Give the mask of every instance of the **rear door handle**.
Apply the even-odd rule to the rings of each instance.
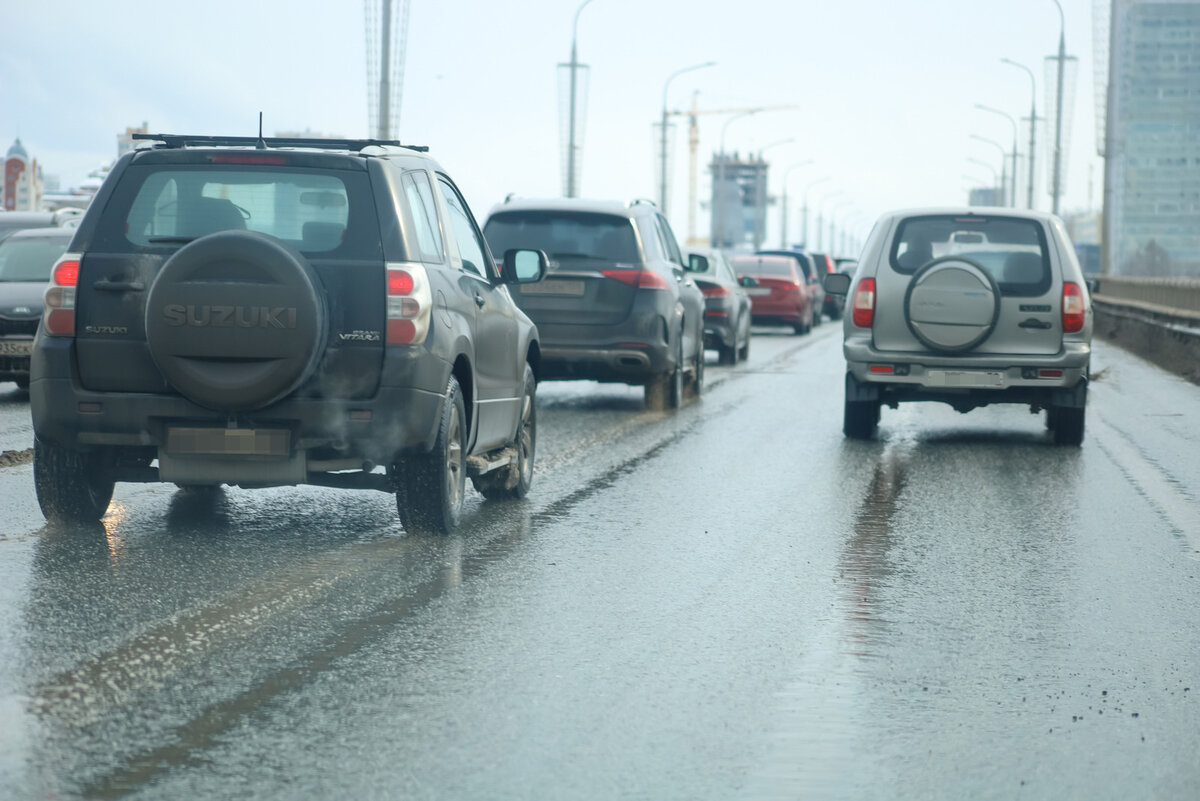
[[[1030,329],[1048,329],[1052,328],[1052,323],[1048,321],[1042,321],[1035,318],[1028,318],[1017,325],[1020,327]]]

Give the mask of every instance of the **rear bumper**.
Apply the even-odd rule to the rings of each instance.
[[[388,464],[397,453],[427,452],[433,446],[445,392],[418,386],[380,386],[373,397],[353,400],[334,398],[291,397],[262,409],[230,415],[204,408],[181,396],[155,393],[99,392],[83,388],[72,366],[73,358],[69,340],[43,342],[34,352],[34,369],[29,392],[35,435],[77,451],[103,448],[130,449],[149,455],[166,446],[168,430],[173,427],[226,427],[267,430],[287,430],[292,453],[309,452],[309,462],[338,459]],[[430,386],[438,386],[436,379],[425,382]]]
[[[538,323],[541,359],[539,371],[542,379],[581,379],[634,384],[643,384],[650,378],[674,368],[674,360],[667,337],[667,322],[657,312],[634,314],[620,323],[609,325],[578,325],[559,323]]]
[[[924,353],[880,352],[865,342],[847,341],[843,347],[848,372],[865,396],[860,400],[879,400],[891,404],[910,401],[937,400],[968,408],[995,403],[1014,403],[1071,405],[1069,399],[1077,388],[1086,386],[1091,351],[1089,342],[1070,342],[1057,354],[1027,356],[1010,354],[958,356],[941,356]]]

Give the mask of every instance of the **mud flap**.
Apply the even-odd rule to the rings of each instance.
[[[1051,406],[1061,408],[1084,408],[1086,404],[1088,379],[1082,378],[1073,388],[1057,390],[1051,396]]]
[[[848,371],[845,377],[845,401],[849,402],[866,401],[876,401],[880,400],[881,395],[879,387],[868,383],[862,383],[857,380],[852,373]]]

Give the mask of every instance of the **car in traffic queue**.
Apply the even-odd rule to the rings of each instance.
[[[782,256],[794,260],[800,273],[803,277],[803,283],[810,297],[810,302],[812,318],[810,328],[820,325],[822,317],[822,310],[824,305],[825,291],[815,263],[809,252],[799,248],[781,248],[756,250],[756,254]]]
[[[1059,217],[1043,212],[998,208],[947,207],[896,211],[883,216],[871,233],[854,276],[836,272],[825,279],[828,291],[847,295],[843,350],[846,361],[843,431],[847,437],[863,439],[875,434],[882,407],[914,402],[944,402],[961,413],[994,403],[1026,404],[1033,413],[1045,411],[1045,423],[1057,445],[1079,446],[1084,435],[1093,321],[1088,287],[1065,228]]]
[[[808,287],[806,278],[795,257],[780,255],[739,255],[731,258],[729,262],[740,282],[747,286],[746,292],[750,298],[752,322],[757,325],[791,326],[796,334],[811,333],[814,317],[813,296]]]
[[[539,356],[536,328],[511,300],[507,287],[542,278],[545,255],[532,251],[508,252],[497,266],[458,188],[426,149],[393,141],[133,134],[150,145],[122,155],[109,173],[53,273],[33,353],[30,393],[35,438],[33,472],[38,503],[50,521],[95,521],[105,513],[117,482],[172,482],[185,489],[311,485],[394,492],[400,518],[408,532],[447,533],[461,518],[467,476],[487,498],[522,498],[532,482],[536,427],[535,395]]]
[[[0,241],[17,231],[39,228],[48,228],[59,227],[72,228],[77,225],[83,214],[83,210],[75,208],[65,208],[54,211],[0,211]]]
[[[42,315],[42,302],[54,265],[66,250],[74,231],[63,227],[45,227],[14,231],[0,242],[0,381],[12,381],[25,390],[29,387],[32,346]]]
[[[688,265],[687,270],[705,298],[704,326],[704,347],[718,351],[718,364],[732,365],[749,357],[751,333],[751,299],[721,251],[715,248],[684,248],[683,253]],[[746,279],[747,283],[753,283],[752,279]]]
[[[678,408],[688,394],[702,393],[704,367],[704,297],[692,279],[669,224],[653,202],[638,200],[627,203],[579,199],[510,199],[492,209],[482,230],[494,252],[528,248],[548,254],[549,272],[543,281],[512,287],[513,298],[538,327],[541,349],[541,380],[590,380],[643,386],[647,409]]]
[[[824,316],[828,316],[832,320],[839,320],[841,313],[841,305],[837,296],[824,292],[823,283],[824,276],[836,272],[835,260],[826,254],[818,253],[810,253],[814,266],[814,272],[818,285],[822,287],[821,311]]]

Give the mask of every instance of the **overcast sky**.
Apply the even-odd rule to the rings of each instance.
[[[652,126],[661,113],[664,82],[673,71],[714,59],[718,66],[681,75],[670,84],[668,107],[686,110],[696,90],[701,110],[797,105],[728,122],[729,116],[700,116],[700,198],[709,192],[705,166],[725,130],[727,150],[752,151],[793,137],[763,154],[772,165],[771,192],[778,195],[784,170],[811,158],[814,164],[789,171],[790,229],[798,228],[800,197],[863,230],[888,208],[965,202],[968,186],[990,181],[1001,160],[999,148],[970,138],[973,133],[1011,148],[1012,126],[1005,118],[974,108],[984,103],[1018,118],[1028,116],[1032,93],[1028,74],[1000,62],[1005,56],[1036,72],[1038,114],[1046,112],[1043,58],[1057,51],[1060,19],[1053,0],[592,0],[579,17],[578,58],[591,67],[581,184],[584,196],[621,199],[656,196]],[[0,52],[0,147],[19,137],[44,170],[74,187],[91,168],[115,157],[117,133],[145,122],[153,132],[253,135],[261,109],[267,133],[304,129],[347,136],[369,136],[363,4],[358,0],[210,0],[206,3],[7,0],[4,13],[5,46]],[[581,0],[524,0],[518,3],[440,0],[411,0],[400,133],[406,143],[425,144],[459,183],[480,220],[510,191],[529,198],[561,195],[557,63],[569,61],[573,18]],[[1063,212],[1099,207],[1103,173],[1096,154],[1093,93],[1092,0],[1064,0],[1067,52],[1079,59]],[[687,121],[677,120],[670,218],[681,240],[687,235]],[[1041,168],[1036,206],[1051,207]],[[770,213],[769,242],[778,237],[777,205]],[[1029,134],[1021,127],[1022,154]]]

